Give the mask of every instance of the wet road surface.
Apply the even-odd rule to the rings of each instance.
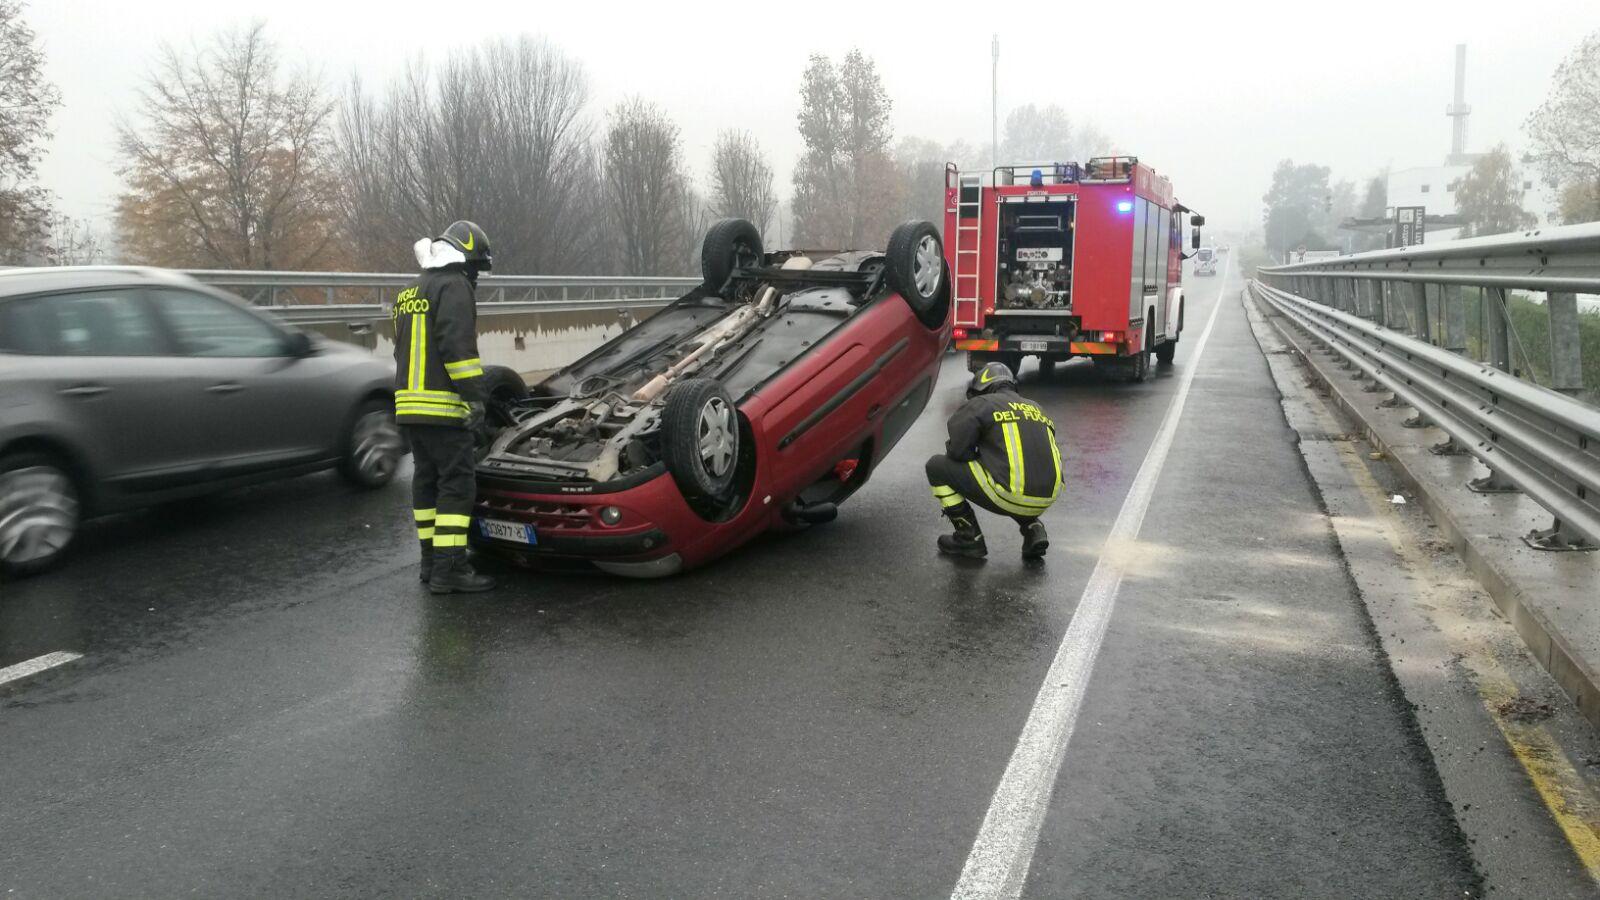
[[[1023,381],[1061,428],[1068,484],[1048,518],[1053,548],[1044,566],[1023,566],[1014,529],[988,517],[991,559],[965,565],[938,558],[932,546],[942,524],[922,477],[922,461],[942,445],[944,418],[960,403],[964,369],[952,356],[928,412],[833,524],[759,542],[700,572],[661,582],[513,573],[490,595],[434,598],[417,585],[405,487],[358,494],[328,474],[102,522],[63,571],[0,586],[0,667],[64,649],[84,658],[0,688],[0,891],[26,896],[205,894],[623,897],[949,897],[1109,531],[1191,358],[1195,328],[1224,297],[1043,818],[1025,896],[1475,896],[1480,879],[1405,698],[1397,687],[1285,425],[1278,398],[1230,281],[1197,279],[1176,364],[1142,385],[1103,384],[1081,363]]]

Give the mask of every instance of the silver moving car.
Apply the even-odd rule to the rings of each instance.
[[[0,575],[30,574],[50,566],[68,549],[85,517],[337,466],[352,483],[369,489],[391,481],[404,450],[392,416],[393,362],[286,327],[236,298],[177,273],[145,268],[96,267],[0,270]]]

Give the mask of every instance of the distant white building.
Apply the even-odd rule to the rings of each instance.
[[[1392,217],[1394,207],[1423,206],[1428,217],[1458,214],[1456,192],[1460,182],[1471,170],[1470,163],[1402,169],[1390,172],[1387,181],[1388,216]],[[1554,192],[1528,169],[1518,166],[1517,173],[1523,193],[1522,208],[1535,217],[1535,224],[1540,226],[1560,223],[1559,202]],[[1427,231],[1428,242],[1449,240],[1459,236],[1459,227]]]

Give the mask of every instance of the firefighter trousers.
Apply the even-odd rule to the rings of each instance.
[[[946,510],[964,501],[993,513],[1023,523],[1036,519],[1038,514],[1028,516],[1006,510],[997,505],[979,483],[969,463],[955,460],[943,454],[937,454],[929,458],[926,464],[926,473],[935,497]]]
[[[419,540],[425,555],[434,550],[449,553],[464,552],[476,490],[475,475],[475,449],[472,431],[453,425],[423,425],[419,426],[402,426],[413,455],[413,512]]]

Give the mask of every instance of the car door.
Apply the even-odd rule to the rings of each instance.
[[[179,352],[196,361],[203,373],[205,400],[217,429],[211,437],[223,470],[237,475],[328,459],[336,450],[350,401],[337,392],[331,361],[315,354],[304,356],[294,354],[288,330],[232,301],[195,290],[160,288],[149,291],[151,303],[172,334]]]
[[[113,493],[132,495],[182,485],[204,466],[207,450],[197,437],[191,415],[199,390],[166,341],[138,287],[57,292],[0,301],[0,353],[7,353],[8,369],[40,408],[33,417],[85,456],[92,470]]]

